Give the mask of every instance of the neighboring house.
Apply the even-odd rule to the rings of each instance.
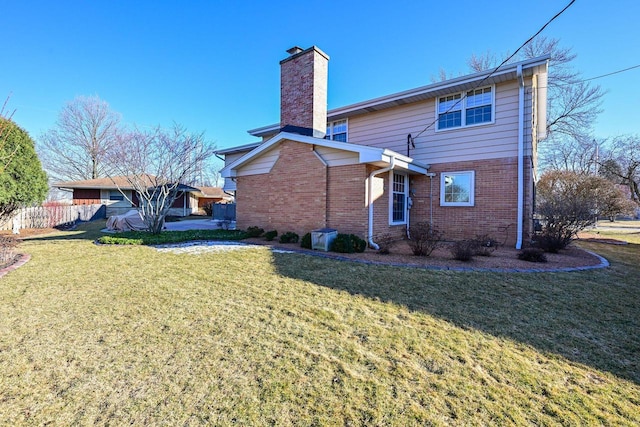
[[[429,221],[451,239],[469,238],[479,234],[489,234],[519,248],[532,234],[537,141],[546,136],[546,103],[548,56],[507,65],[494,73],[487,71],[457,78],[327,111],[326,103],[328,56],[315,46],[304,50],[296,47],[288,51],[291,56],[281,61],[281,120],[279,124],[262,127],[248,132],[263,141],[217,151],[226,158],[222,175],[225,179],[224,191],[235,192],[238,228],[257,226],[282,232],[293,231],[299,234],[326,227],[366,237],[374,248],[376,236],[389,233],[404,237],[412,223]]]
[[[72,192],[72,201],[73,205],[96,204],[103,204],[107,206],[107,217],[124,213],[136,206],[139,202],[136,192],[125,176],[118,176],[111,178],[101,178],[86,180],[61,182],[55,183],[53,187]],[[181,216],[187,216],[195,213],[207,203],[225,203],[231,201],[232,197],[227,194],[219,187],[193,187],[185,185],[179,185],[180,194],[173,204],[168,215]]]

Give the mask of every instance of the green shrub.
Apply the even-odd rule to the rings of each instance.
[[[212,216],[213,214],[213,203],[208,203],[204,205],[201,207],[207,216]]]
[[[331,244],[330,250],[334,252],[343,253],[352,253],[356,252],[361,253],[366,249],[366,241],[357,236],[353,234],[338,234]]]
[[[466,262],[472,260],[475,250],[476,243],[472,240],[462,240],[455,243],[451,249],[453,259]]]
[[[310,233],[306,233],[302,238],[300,244],[301,247],[307,249],[312,249],[312,244],[311,235]]]
[[[259,237],[263,235],[265,230],[261,228],[256,226],[251,226],[247,228],[246,232],[249,238],[250,237]]]
[[[299,240],[299,235],[293,232],[287,232],[283,234],[282,234],[279,239],[280,243],[297,243]]]
[[[102,244],[121,245],[143,245],[144,243],[143,239],[137,239],[120,237],[108,236],[103,236],[98,239],[98,242]]]
[[[539,248],[526,248],[521,251],[518,255],[518,259],[525,261],[532,262],[546,263],[547,259],[545,255],[543,250]]]
[[[278,234],[277,230],[270,230],[272,231],[265,232],[264,235],[265,240],[269,241],[273,241],[276,236],[277,238]]]
[[[159,234],[154,234],[144,231],[136,231],[124,232],[114,235],[102,236],[97,241],[102,244],[135,245],[151,245],[177,243],[196,240],[241,240],[247,238],[247,234],[243,231],[239,230],[225,230],[217,229],[215,230],[196,230],[174,231],[164,231]]]
[[[439,231],[428,222],[420,222],[411,226],[409,230],[410,232],[410,238],[408,242],[414,255],[419,256],[429,256],[440,244],[443,237],[443,233]]]

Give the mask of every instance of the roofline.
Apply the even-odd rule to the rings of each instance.
[[[380,162],[389,163],[392,157],[396,159],[408,170],[417,173],[426,174],[430,166],[415,161],[411,158],[395,152],[391,150],[357,144],[353,144],[318,138],[291,133],[281,132],[222,169],[220,172],[223,177],[227,178],[236,177],[234,170],[268,150],[273,146],[282,141],[287,140],[346,151],[359,153],[359,163],[373,163]]]
[[[549,54],[506,65],[502,68],[495,72],[491,69],[459,77],[404,91],[333,109],[327,112],[327,120],[336,119],[366,111],[368,108],[377,107],[384,107],[384,104],[389,104],[389,107],[396,105],[395,102],[441,90],[449,89],[453,90],[457,86],[462,86],[477,81],[481,81],[490,76],[491,78],[507,74],[512,73],[516,73],[518,66],[522,66],[523,71],[533,69],[536,67],[547,64],[550,57]],[[253,136],[260,137],[276,132],[280,129],[280,124],[274,124],[249,130],[248,133]],[[514,74],[514,80],[517,78]]]
[[[247,151],[252,149],[255,148],[261,144],[262,144],[262,141],[258,142],[255,142],[242,145],[219,150],[215,151],[215,154],[223,155],[236,153],[237,152]]]

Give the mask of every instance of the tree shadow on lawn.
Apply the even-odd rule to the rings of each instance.
[[[94,221],[80,223],[75,229],[67,230],[58,230],[46,229],[49,230],[46,234],[39,234],[37,230],[22,230],[22,234],[16,235],[14,236],[23,241],[43,241],[76,240],[84,240],[93,241],[106,234],[101,231],[106,227],[106,220],[96,220]]]
[[[553,353],[572,361],[609,372],[640,385],[640,283],[640,266],[631,264],[627,261],[640,258],[640,245],[617,246],[615,251],[620,251],[620,262],[616,261],[614,251],[610,256],[611,268],[567,273],[512,273],[435,271],[412,268],[368,265],[309,256],[273,253],[273,261],[278,273],[284,276],[374,299],[406,306],[411,310],[437,316],[465,329],[474,329],[527,344],[544,353]]]

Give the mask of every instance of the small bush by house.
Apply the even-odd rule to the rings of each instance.
[[[379,248],[377,252],[379,254],[386,255],[391,253],[391,247],[395,239],[393,235],[389,233],[386,233],[376,237],[375,242],[378,244]]]
[[[428,222],[420,222],[411,226],[409,230],[410,234],[409,244],[414,255],[419,256],[429,256],[440,244],[443,238],[443,233],[438,230]]]
[[[356,252],[361,253],[366,249],[366,241],[357,236],[353,234],[338,234],[332,243],[330,250],[334,252],[343,253],[352,253]]]
[[[312,244],[311,233],[307,233],[305,234],[304,234],[301,240],[300,245],[303,248],[308,249],[312,249]]]
[[[471,261],[475,252],[476,242],[472,240],[463,240],[455,242],[455,243],[451,249],[451,252],[453,259],[466,262]]]
[[[286,232],[280,236],[279,242],[282,243],[297,243],[299,240],[299,235],[293,232]]]
[[[547,261],[546,255],[545,255],[543,250],[539,248],[526,248],[521,251],[518,255],[518,259],[525,261],[531,262],[546,263]]]
[[[478,235],[472,240],[473,244],[474,255],[487,257],[492,255],[493,252],[497,249],[500,244],[498,242],[494,237],[487,234],[481,234],[483,235]]]
[[[276,236],[277,238],[278,234],[277,230],[270,230],[272,231],[265,232],[264,235],[265,240],[269,241],[273,241]]]
[[[265,230],[261,228],[256,226],[251,226],[247,228],[246,232],[248,237],[259,237],[263,235]]]

